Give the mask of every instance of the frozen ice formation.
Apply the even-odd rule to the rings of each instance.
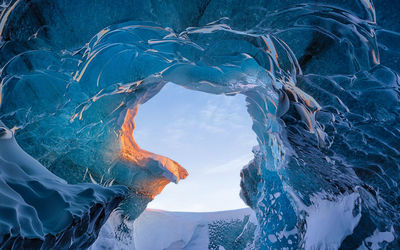
[[[92,184],[82,184],[70,185],[53,174],[22,150],[16,142],[12,131],[7,128],[0,122],[0,219],[0,249],[79,249],[88,247],[94,242],[102,226],[106,221],[111,212],[117,207],[127,193],[127,189],[122,186],[115,186],[107,188]]]
[[[185,178],[187,173],[176,161],[141,150],[134,140],[134,119],[138,106],[153,97],[168,82],[212,94],[245,95],[259,145],[253,148],[254,158],[242,171],[241,196],[256,213],[258,224],[254,244],[257,249],[338,247],[352,249],[376,246],[383,248],[399,248],[400,212],[398,185],[399,181],[400,138],[399,85],[398,71],[400,28],[393,15],[400,6],[377,0],[375,5],[369,0],[346,1],[330,0],[216,1],[81,1],[17,0],[4,3],[0,24],[1,46],[1,94],[0,119],[9,127],[14,128],[16,137],[22,148],[58,176],[72,183],[91,181],[105,185],[122,184],[130,188],[129,196],[120,209],[131,219],[136,219],[149,202],[167,184]],[[342,214],[348,223],[341,224],[323,219]],[[319,236],[310,236],[311,232],[318,232]],[[321,222],[333,225],[320,227]],[[330,233],[330,227],[340,232]]]

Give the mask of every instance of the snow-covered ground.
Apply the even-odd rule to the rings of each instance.
[[[193,250],[216,249],[225,249],[224,245],[241,244],[238,249],[242,249],[251,244],[256,223],[256,219],[251,209],[247,208],[236,210],[200,213],[190,212],[172,212],[160,210],[148,209],[138,218],[132,223],[123,223],[122,226],[118,214],[114,214],[102,229],[97,240],[90,249],[114,249],[159,250],[166,249],[170,250],[187,249]],[[225,239],[229,239],[227,243]]]

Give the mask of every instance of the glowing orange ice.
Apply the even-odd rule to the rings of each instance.
[[[138,191],[153,197],[160,193],[166,185],[170,182],[178,183],[181,179],[185,179],[188,175],[187,171],[178,163],[166,157],[149,152],[140,148],[134,139],[133,132],[135,127],[134,118],[138,110],[138,104],[133,108],[127,110],[123,124],[121,127],[121,134],[120,138],[121,146],[121,156],[122,160],[127,161],[129,167],[133,165],[142,168],[144,170],[156,167],[162,170],[156,175],[151,175],[141,181],[140,185],[142,190]]]

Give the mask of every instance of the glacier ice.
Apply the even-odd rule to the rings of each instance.
[[[111,213],[125,197],[127,190],[124,186],[115,186],[107,188],[91,184],[82,184],[70,185],[50,172],[38,162],[23,151],[16,142],[12,131],[7,128],[0,121],[0,215],[0,249],[68,249],[87,248],[94,242],[101,228]]]
[[[255,159],[242,169],[241,196],[256,213],[258,224],[254,246],[259,249],[278,248],[306,248],[319,243],[309,235],[319,223],[312,223],[318,207],[336,207],[324,211],[348,216],[351,223],[336,234],[326,235],[330,247],[355,248],[365,246],[395,248],[399,246],[399,148],[400,130],[398,58],[399,25],[393,15],[400,6],[389,2],[364,0],[280,1],[179,1],[84,1],[14,0],[3,3],[0,26],[2,41],[0,52],[2,69],[0,119],[12,129],[21,147],[55,174],[73,184],[90,180],[107,186],[112,183],[127,185],[130,190],[128,198],[121,208],[132,219],[137,218],[149,202],[169,181],[176,182],[186,176],[186,171],[176,161],[141,150],[132,135],[137,107],[151,98],[168,82],[211,94],[245,95],[259,145],[253,149]]]

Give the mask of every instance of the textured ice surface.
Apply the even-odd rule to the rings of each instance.
[[[127,225],[126,226],[133,238],[125,237],[119,237],[115,238],[115,233],[119,234],[118,226],[120,225],[117,214],[113,214],[110,219],[100,232],[98,240],[91,247],[92,250],[103,249],[134,249],[138,250],[157,249],[188,249],[193,250],[216,249],[241,249],[247,248],[251,249],[253,243],[257,221],[252,210],[247,208],[236,210],[204,213],[174,212],[159,210],[148,209],[141,214],[134,222]]]
[[[118,186],[106,188],[92,184],[84,184],[70,185],[50,172],[38,162],[24,152],[18,145],[13,136],[13,132],[4,127],[0,121],[0,235],[0,249],[79,249],[88,247],[94,242],[101,228],[111,213],[120,203],[127,192],[126,187]]]
[[[123,209],[134,219],[144,210],[146,203],[168,183],[186,177],[185,170],[175,161],[141,150],[132,137],[137,106],[150,99],[168,82],[211,94],[244,94],[259,144],[254,150],[254,160],[242,170],[241,196],[255,212],[259,223],[255,243],[256,248],[303,248],[319,244],[311,241],[308,232],[316,231],[313,216],[318,215],[313,208],[327,206],[326,212],[346,215],[350,222],[334,234],[325,234],[327,246],[353,249],[361,246],[399,248],[399,141],[400,137],[399,82],[399,27],[397,15],[400,7],[392,1],[376,1],[375,5],[367,0],[279,1],[142,1],[75,1],[18,0],[4,3],[0,25],[2,44],[0,52],[2,70],[0,119],[9,127],[15,127],[16,137],[23,149],[36,158],[53,172],[70,182],[79,182],[90,179],[103,184],[115,183],[128,185],[131,190],[131,198]],[[348,201],[347,206],[331,205],[326,204],[340,204],[344,200]],[[360,197],[354,201],[345,197]],[[349,217],[348,208],[354,209]]]

